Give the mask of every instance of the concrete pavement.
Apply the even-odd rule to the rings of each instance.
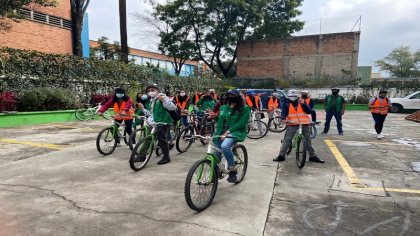
[[[186,175],[191,165],[205,154],[206,149],[196,142],[187,153],[180,155],[173,152],[171,164],[163,166],[156,166],[158,159],[154,157],[145,169],[136,173],[129,168],[128,159],[130,153],[125,145],[119,148],[110,156],[103,157],[96,151],[95,140],[97,134],[109,121],[45,125],[12,129],[1,129],[0,140],[0,235],[217,235],[417,235],[420,230],[419,204],[420,178],[415,167],[416,162],[420,162],[420,124],[403,120],[404,115],[392,114],[387,118],[385,132],[388,136],[383,140],[375,140],[370,113],[352,111],[344,116],[344,136],[338,136],[332,123],[330,134],[318,136],[313,142],[318,155],[326,160],[325,164],[308,163],[301,171],[296,167],[293,156],[288,156],[286,162],[275,163],[270,160],[277,155],[282,134],[269,133],[269,137],[259,140],[248,140],[244,143],[249,153],[249,166],[246,178],[240,185],[232,185],[222,180],[213,204],[203,212],[197,213],[189,209],[185,202],[183,190]],[[361,184],[355,185],[350,183],[348,174],[339,163],[325,140],[330,140],[341,154]],[[325,114],[318,112],[321,119]],[[322,124],[317,131],[322,132]]]

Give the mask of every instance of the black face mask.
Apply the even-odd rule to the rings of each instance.
[[[304,99],[308,98],[308,95],[302,95],[303,100]]]
[[[332,95],[338,95],[338,92],[332,92]]]

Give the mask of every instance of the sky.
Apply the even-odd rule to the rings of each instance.
[[[330,33],[346,31],[354,31],[361,30],[361,39],[359,49],[359,66],[373,65],[375,61],[384,57],[396,47],[405,46],[409,46],[413,51],[420,50],[420,0],[305,0],[300,8],[302,14],[298,18],[306,22],[303,30],[294,35],[303,35],[323,33]],[[90,39],[95,40],[102,36],[106,36],[112,41],[119,41],[119,33],[118,0],[91,0],[88,10],[89,18]],[[156,46],[149,42],[145,42],[144,37],[140,37],[141,27],[143,26],[138,24],[133,14],[147,11],[151,12],[151,7],[147,4],[145,0],[127,0],[128,34],[128,43],[130,47],[152,51],[156,51]],[[358,21],[360,16],[361,21]]]

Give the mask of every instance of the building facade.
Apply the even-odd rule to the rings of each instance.
[[[142,50],[133,48],[129,48],[129,60],[131,60],[135,63],[141,65],[145,65],[149,64],[158,67],[163,70],[165,70],[170,74],[174,75],[176,73],[171,61],[171,58],[166,55],[147,51]],[[183,66],[181,70],[180,76],[189,76],[196,75],[198,71],[204,70],[198,61],[187,60]],[[90,47],[98,47],[97,41],[92,41],[91,39],[90,43]]]
[[[271,78],[277,80],[288,80],[293,81],[306,80],[318,80],[327,79],[344,81],[349,80],[355,80],[357,76],[360,32],[348,32],[340,33],[319,35],[299,36],[286,39],[251,40],[240,42],[238,49],[238,56],[237,77],[242,78],[262,79]]]
[[[21,10],[21,12],[25,18],[18,23],[12,23],[13,26],[10,31],[0,31],[0,46],[28,50],[34,50],[47,53],[72,54],[72,33],[71,10],[70,1],[66,0],[57,0],[57,7],[42,7],[35,5],[30,5]]]

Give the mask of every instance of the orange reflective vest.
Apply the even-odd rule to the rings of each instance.
[[[286,119],[288,127],[289,126],[295,126],[301,124],[309,124],[311,123],[308,115],[304,112],[302,107],[300,103],[298,104],[297,111],[294,107],[290,102],[289,106],[289,110],[288,115]]]
[[[260,110],[260,97],[258,96],[254,96],[257,109]],[[246,102],[249,107],[252,108],[253,108],[253,104],[251,99],[250,96],[247,96],[246,98]]]
[[[304,100],[308,107],[309,107],[309,106],[311,99],[309,98],[305,99]]]
[[[122,101],[120,106],[119,107],[117,102],[114,103],[114,107],[115,119],[120,120],[128,120],[133,119],[134,111],[133,107],[132,109],[131,107],[128,112],[127,111],[123,117],[121,114],[121,113],[125,107],[126,106],[126,102],[124,101]]]
[[[194,99],[193,103],[194,101],[194,106],[200,99],[201,97],[202,96],[197,93],[195,93]]]
[[[272,96],[270,96],[268,102],[268,110],[271,111],[278,108],[279,104],[278,99],[276,97]]]
[[[379,114],[383,115],[387,115],[388,113],[389,100],[386,98],[385,97],[382,101],[382,103],[379,98],[376,98],[372,108],[371,109],[371,113]]]
[[[187,95],[187,99],[181,103],[178,99],[178,97],[176,97],[176,102],[177,106],[181,109],[179,110],[184,110],[186,109],[186,105],[189,100],[189,98]]]

